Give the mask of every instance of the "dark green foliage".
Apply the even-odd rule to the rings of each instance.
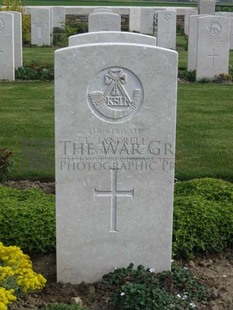
[[[233,231],[233,184],[221,180],[206,178],[204,179],[198,179],[190,181],[177,183],[175,189],[174,217],[173,224],[173,252],[175,256],[192,259],[197,253],[213,253],[222,251],[226,247],[232,245]]]
[[[116,290],[113,296],[113,303],[121,309],[142,310],[147,310],[189,309],[191,302],[197,304],[202,301],[211,299],[207,288],[194,279],[188,270],[178,267],[173,267],[171,271],[167,271],[156,275],[152,270],[146,269],[142,266],[138,266],[138,269],[133,269],[133,264],[131,264],[126,268],[117,269],[113,272],[106,275],[102,278],[107,282],[116,286]]]
[[[55,249],[55,199],[54,195],[47,195],[40,191],[35,189],[29,190],[21,190],[4,187],[0,187],[0,241],[7,245],[15,245],[20,247],[25,252],[30,254],[49,252]]]
[[[15,72],[16,79],[21,80],[43,80],[43,81],[47,80],[49,81],[54,79],[54,70],[53,66],[43,67],[39,66],[33,62],[32,63],[30,66],[26,67],[19,67]]]
[[[14,164],[14,162],[12,158],[12,152],[9,150],[5,148],[0,148],[0,182],[4,181],[9,177],[13,170]]]
[[[183,79],[190,82],[195,82],[196,80],[196,70],[182,70],[184,71],[179,71],[178,76],[181,79]]]
[[[65,27],[58,27],[54,28],[53,37],[53,45],[56,46],[60,47],[64,47],[68,45],[68,38],[73,35],[86,32],[88,31],[88,27],[87,23],[83,23],[76,21],[72,21],[72,23],[71,23],[68,21],[67,20],[64,26]]]

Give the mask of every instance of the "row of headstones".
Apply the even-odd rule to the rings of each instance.
[[[230,25],[233,21],[232,16],[226,13],[220,13],[228,18],[216,15],[212,16],[204,15],[188,15],[189,23],[189,37],[188,70],[196,70],[197,74],[197,79],[204,78],[212,78],[221,73],[228,73],[229,57],[229,49],[233,44],[232,23],[230,30]],[[13,12],[15,13],[1,13],[0,28],[1,33],[0,37],[2,41],[0,54],[1,70],[1,79],[14,80],[14,69],[22,65],[22,36],[21,13]],[[160,11],[157,16],[160,21],[157,28],[157,46],[175,48],[175,36],[176,12]],[[96,9],[94,13],[89,15],[89,32],[104,31],[120,31],[120,15],[114,13],[109,9]],[[149,20],[151,10],[141,10],[141,17],[146,17],[145,20]],[[42,38],[43,28],[37,28],[38,32]],[[147,33],[150,28],[144,29]],[[173,32],[169,31],[169,29],[173,29]],[[172,37],[174,40],[169,41]],[[232,40],[230,43],[230,37]]]
[[[15,69],[22,66],[23,61],[22,58],[22,17],[21,13],[17,12],[0,12],[0,79],[15,80]]]
[[[133,32],[138,32],[144,34],[148,34],[155,35],[157,39],[157,45],[163,47],[175,49],[176,45],[176,11],[157,10],[145,8],[130,8],[130,21],[129,30]],[[31,9],[31,43],[37,45],[51,45],[51,35],[53,27],[60,27],[64,26],[65,20],[65,8],[50,9],[42,8],[35,9]],[[113,12],[109,9],[102,8],[100,9],[96,9],[93,14],[89,14],[88,21],[88,32],[99,31],[121,31],[121,18],[119,14]],[[51,20],[53,21],[51,26]]]

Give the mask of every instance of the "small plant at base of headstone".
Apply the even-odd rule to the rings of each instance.
[[[113,303],[122,309],[142,310],[143,309],[158,309],[162,310],[169,309],[187,309],[191,308],[191,304],[196,306],[202,301],[206,301],[210,299],[210,295],[207,288],[196,280],[192,276],[188,270],[180,267],[173,266],[171,271],[168,271],[157,274],[156,275],[153,269],[146,269],[141,265],[134,269],[132,263],[126,268],[115,269],[115,271],[104,276],[103,279],[117,288],[113,296]]]
[[[220,83],[231,83],[232,81],[232,75],[230,74],[224,73],[223,73],[219,74],[219,75],[215,77],[215,82]]]
[[[14,166],[14,162],[12,158],[12,152],[9,150],[5,148],[0,148],[0,182],[7,180],[7,179],[13,171]]]

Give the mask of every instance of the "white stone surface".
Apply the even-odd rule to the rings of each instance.
[[[66,11],[65,7],[53,7],[51,11],[52,11],[52,29],[56,27],[63,28],[64,28],[66,15]]]
[[[197,57],[198,37],[198,18],[202,16],[210,16],[206,14],[200,14],[198,15],[191,15],[189,18],[189,26],[188,45],[188,59],[187,66],[188,70],[196,70],[197,65],[196,60],[197,62]]]
[[[209,16],[207,17],[198,17],[198,32],[197,61],[196,76],[197,80],[203,78],[209,78],[211,79],[218,75],[222,73],[228,73],[229,61],[229,53],[230,31],[230,22],[228,18],[222,17]]]
[[[198,0],[198,10],[199,14],[205,14],[214,15],[215,13],[215,0]]]
[[[142,34],[153,35],[154,33],[154,23],[155,9],[153,8],[148,8],[142,7],[141,9],[140,26],[140,31]]]
[[[23,61],[22,44],[22,15],[20,12],[10,11],[8,12],[11,13],[14,15],[14,50],[15,64],[15,68],[21,67],[23,65]]]
[[[153,268],[157,271],[169,270],[171,265],[172,219],[176,114],[177,70],[177,52],[147,45],[116,43],[101,43],[70,47],[55,51],[55,89],[56,167],[57,273],[58,281],[75,283],[99,281],[104,273],[113,271],[114,267],[127,266],[131,262]]]
[[[50,45],[51,43],[51,19],[50,8],[46,9],[34,8],[35,9],[31,9],[31,44],[41,46],[46,45]]]
[[[233,47],[233,13],[231,12],[217,12],[216,11],[215,16],[221,16],[226,17],[230,19],[230,48],[232,51]]]
[[[89,15],[88,20],[88,32],[107,31],[120,31],[121,29],[121,16],[118,14],[113,12],[111,9],[107,8],[99,8],[94,10],[94,12]]]
[[[174,49],[176,49],[176,12],[172,11],[158,11],[157,14],[157,46],[162,47]]]
[[[185,14],[184,29],[184,33],[187,35],[189,35],[189,17],[192,15],[196,15],[198,14],[198,10],[194,9],[189,9],[191,10],[186,10]]]
[[[136,32],[140,32],[141,30],[141,8],[139,7],[132,7],[131,9],[130,7],[129,20],[129,31]]]
[[[0,80],[11,80],[11,81],[15,80],[15,68],[14,47],[14,16],[12,13],[0,12]]]
[[[134,33],[126,32],[118,32],[107,31],[103,32],[94,32],[86,33],[75,35],[69,37],[69,46],[74,46],[76,45],[97,43],[106,42],[116,42],[129,43],[133,43],[151,45],[155,46],[156,44],[156,40],[155,38],[151,36]]]

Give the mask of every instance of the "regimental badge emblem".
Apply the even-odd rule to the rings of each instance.
[[[90,109],[97,117],[106,122],[121,123],[130,119],[137,113],[143,102],[143,87],[138,77],[131,71],[127,69],[119,67],[111,67],[100,71],[90,83],[87,90],[87,99]]]
[[[222,27],[221,24],[220,24],[217,22],[212,22],[207,28],[207,32],[210,37],[214,37],[215,36],[222,31]]]

